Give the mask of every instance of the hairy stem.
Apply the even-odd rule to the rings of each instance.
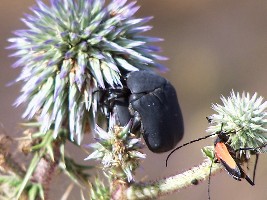
[[[198,166],[191,169],[180,174],[176,175],[163,179],[154,182],[146,183],[136,183],[131,185],[125,192],[126,199],[132,200],[139,199],[154,199],[185,188],[189,186],[194,185],[196,181],[198,182],[206,179],[209,177],[210,173],[211,160],[210,159],[206,159]],[[211,171],[211,175],[214,174],[222,169],[221,165],[217,163],[213,163]]]

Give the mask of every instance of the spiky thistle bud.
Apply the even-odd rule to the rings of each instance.
[[[118,179],[125,180],[125,178],[129,182],[133,180],[133,176],[132,174],[139,165],[140,159],[143,159],[147,156],[141,152],[140,153],[140,149],[143,148],[140,137],[137,136],[130,133],[131,121],[124,127],[120,127],[115,124],[115,118],[114,115],[111,119],[110,128],[108,132],[104,131],[104,130],[97,126],[96,127],[96,134],[97,134],[96,138],[97,142],[88,146],[94,149],[93,153],[88,156],[85,160],[92,159],[102,160],[101,161],[103,165],[103,169],[106,170],[113,179]]]
[[[263,97],[257,97],[257,92],[252,96],[248,93],[236,94],[232,90],[231,96],[227,98],[223,96],[221,98],[223,105],[215,104],[212,105],[212,109],[218,113],[210,116],[211,124],[207,131],[213,133],[220,131],[224,131],[227,135],[228,132],[229,138],[228,143],[236,150],[243,148],[256,148],[255,150],[260,150],[263,148],[258,148],[267,145],[267,101],[263,101]],[[250,158],[250,151],[242,150],[239,153],[239,157],[245,156],[245,160]]]
[[[102,0],[50,0],[52,6],[45,5],[41,0],[37,0],[37,6],[32,8],[33,15],[27,15],[22,20],[26,25],[28,29],[15,31],[16,37],[8,39],[12,44],[10,48],[18,50],[12,55],[21,58],[13,65],[23,67],[22,71],[16,82],[23,81],[22,93],[15,103],[16,106],[27,102],[27,108],[23,115],[24,118],[38,117],[38,121],[42,124],[41,131],[46,132],[54,123],[54,136],[56,137],[62,125],[69,128],[73,140],[75,135],[79,144],[82,139],[83,133],[90,127],[94,126],[95,113],[97,109],[98,97],[93,93],[101,88],[122,86],[121,77],[128,72],[143,69],[156,68],[161,70],[165,69],[155,61],[166,59],[156,54],[160,49],[154,46],[149,45],[150,42],[158,42],[162,39],[140,35],[153,27],[145,25],[152,17],[140,18],[133,17],[139,8],[134,1],[127,4],[127,0],[113,0],[107,4]]]

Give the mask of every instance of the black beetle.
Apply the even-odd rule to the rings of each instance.
[[[110,89],[109,95],[109,99],[113,99],[111,104],[112,112],[115,112],[119,124],[123,126],[132,118],[133,118],[132,132],[135,133],[139,131],[143,134],[144,139],[148,147],[152,152],[157,153],[166,152],[174,148],[178,142],[182,139],[184,131],[183,120],[175,89],[166,79],[156,74],[149,71],[136,71],[128,74],[126,78],[126,86],[119,91],[119,89]]]
[[[146,71],[137,71],[129,73],[126,82],[128,88],[131,92],[129,99],[129,108],[131,115],[135,118],[134,122],[138,121],[141,122],[140,132],[142,133],[148,147],[152,152],[159,153],[168,151],[174,148],[178,142],[182,139],[184,131],[183,120],[175,89],[166,79],[154,73]]]

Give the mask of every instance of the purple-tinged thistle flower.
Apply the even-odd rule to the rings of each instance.
[[[13,67],[23,67],[22,71],[16,82],[23,81],[22,94],[15,102],[16,106],[27,102],[27,108],[22,117],[30,119],[36,117],[41,124],[41,131],[46,132],[54,123],[54,136],[56,137],[61,126],[69,127],[72,141],[76,137],[79,144],[83,135],[89,127],[93,128],[95,123],[95,113],[97,112],[98,96],[94,91],[109,87],[118,87],[122,85],[121,78],[125,73],[142,69],[165,69],[155,60],[165,60],[165,58],[156,54],[161,50],[154,46],[150,46],[149,43],[161,41],[162,39],[140,35],[153,27],[145,25],[153,17],[139,18],[132,17],[139,9],[135,1],[127,4],[127,0],[114,0],[105,5],[105,0],[51,0],[51,7],[45,5],[41,0],[37,0],[37,6],[32,8],[33,15],[27,15],[22,20],[26,25],[28,29],[15,31],[16,37],[8,39],[12,44],[9,48],[17,50],[12,56],[20,57]]]
[[[101,160],[103,165],[103,169],[106,170],[109,175],[115,179],[118,178],[122,180],[126,180],[129,182],[133,180],[133,176],[132,174],[139,165],[140,159],[143,159],[147,156],[139,150],[144,146],[141,142],[141,138],[135,135],[130,133],[131,121],[124,127],[117,126],[115,121],[115,116],[110,117],[110,127],[108,132],[107,132],[98,126],[96,126],[96,134],[95,138],[97,142],[89,145],[94,151],[84,160],[94,159]]]

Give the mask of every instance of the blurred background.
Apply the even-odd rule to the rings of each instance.
[[[163,50],[162,55],[169,57],[168,61],[163,63],[170,69],[164,76],[172,82],[176,89],[184,117],[185,125],[185,135],[180,144],[207,134],[205,131],[208,124],[205,117],[212,114],[211,103],[221,103],[220,96],[224,95],[228,96],[233,89],[240,92],[246,91],[252,94],[256,92],[260,95],[267,98],[266,78],[267,74],[267,1],[235,0],[221,0],[217,1],[207,0],[166,0],[162,1],[148,0],[139,0],[138,4],[142,6],[137,15],[143,17],[153,15],[154,19],[150,22],[155,28],[147,34],[154,36],[164,38],[165,42],[157,43]],[[19,19],[26,13],[30,13],[28,8],[36,3],[32,0],[1,0],[0,13],[0,55],[1,60],[0,77],[0,121],[8,134],[18,136],[21,132],[17,124],[21,121],[22,107],[14,108],[12,104],[19,93],[20,85],[14,85],[6,88],[7,83],[13,80],[19,73],[21,69],[12,69],[11,65],[15,60],[7,56],[12,52],[4,48],[8,45],[6,39],[12,36],[12,31],[26,27]],[[224,171],[211,177],[211,199],[216,200],[234,199],[251,200],[266,200],[267,188],[265,180],[267,176],[267,155],[260,155],[256,177],[256,185],[252,187],[244,180],[240,182],[236,181]],[[212,138],[201,142],[195,143],[178,151],[171,157],[168,168],[164,167],[167,154],[153,154],[146,150],[148,155],[138,174],[136,179],[144,177],[148,180],[158,179],[184,171],[199,164],[203,159],[200,149],[204,146],[213,144]],[[207,187],[207,181],[163,198],[168,200],[175,199],[203,200],[208,198]],[[54,189],[51,200],[59,199],[59,193],[63,192],[68,184],[56,177],[53,184],[61,185],[61,189]],[[87,155],[78,155],[81,161]],[[69,199],[77,199],[74,195]],[[252,160],[251,170],[254,164]]]

